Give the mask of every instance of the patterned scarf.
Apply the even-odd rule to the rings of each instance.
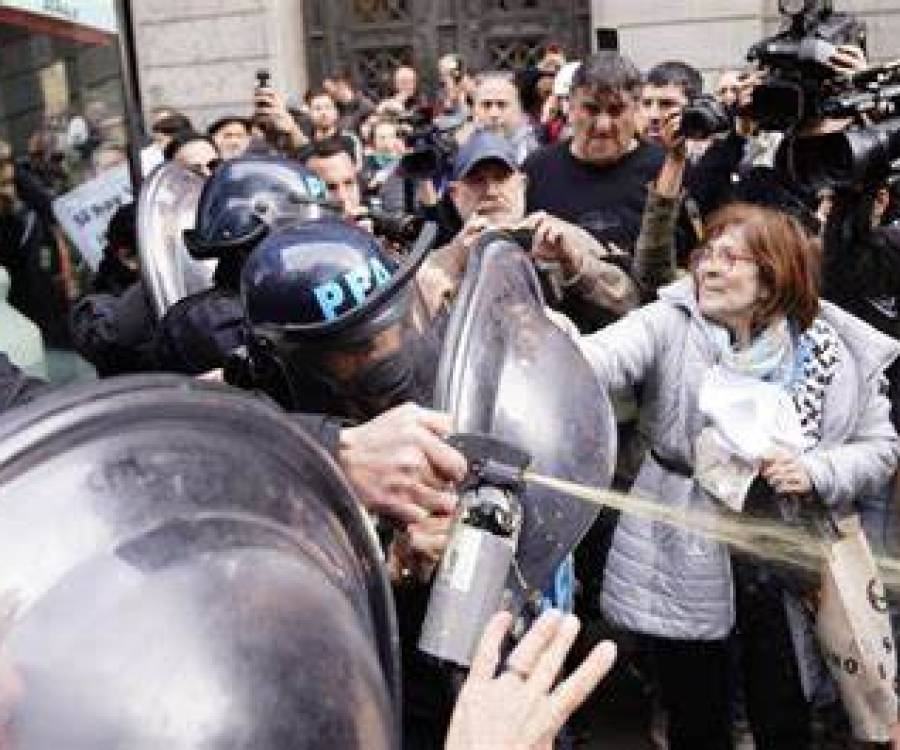
[[[781,385],[791,396],[809,449],[822,439],[822,422],[825,391],[833,380],[839,361],[839,339],[833,327],[822,318],[816,318],[807,330],[798,334],[783,316],[769,325],[745,349],[734,349],[727,330],[719,326],[711,326],[713,339],[718,349],[721,364],[732,371]]]

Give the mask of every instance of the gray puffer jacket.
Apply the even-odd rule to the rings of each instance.
[[[643,383],[642,414],[654,451],[669,468],[694,466],[693,445],[704,423],[698,408],[698,392],[704,373],[717,360],[717,351],[697,307],[693,279],[687,278],[660,289],[659,301],[635,311],[613,325],[581,340],[583,351],[600,379],[613,391]],[[729,553],[726,546],[671,526],[622,514],[605,570],[602,606],[611,621],[632,631],[679,639],[717,639],[726,637],[734,625],[734,600]],[[822,441],[802,457],[815,487],[826,504],[838,511],[861,492],[882,488],[897,468],[900,447],[889,417],[889,403],[884,393],[883,371],[900,353],[900,344],[825,301],[819,314],[833,326],[841,341],[840,363],[825,397]],[[718,506],[689,475],[665,468],[648,452],[634,485],[634,491],[677,506],[713,510]]]

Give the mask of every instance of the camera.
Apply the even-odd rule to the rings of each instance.
[[[256,79],[256,89],[268,88],[271,77],[269,70],[265,69],[260,69],[255,73]]]
[[[372,233],[379,237],[383,237],[389,241],[403,246],[413,244],[417,239],[425,222],[424,218],[413,214],[388,212],[376,202],[372,202],[368,207],[368,217],[372,223]]]
[[[398,167],[398,174],[405,179],[422,180],[436,178],[449,174],[457,151],[457,145],[454,135],[465,121],[465,115],[454,115],[440,116],[432,120],[427,110],[420,109],[401,116],[401,123],[410,130],[404,140],[409,150],[400,160]]]
[[[858,127],[837,133],[793,139],[790,145],[790,169],[795,180],[806,185],[836,189],[864,188],[882,183],[895,171],[895,163],[900,156],[900,120],[889,120],[867,127]]]
[[[679,134],[688,140],[701,140],[706,139],[716,134],[729,132],[732,127],[732,117],[728,110],[714,97],[710,95],[699,95],[691,100],[682,110]]]
[[[741,113],[755,120],[763,130],[785,131],[824,115],[823,102],[839,92],[844,83],[827,62],[839,45],[850,44],[865,48],[866,38],[864,26],[851,15],[835,13],[831,0],[780,0],[779,7],[787,26],[779,33],[756,44],[748,51],[747,58],[768,72],[768,78],[754,91],[752,103]]]

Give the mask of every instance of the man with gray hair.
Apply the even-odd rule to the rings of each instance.
[[[647,198],[647,185],[657,177],[664,158],[663,150],[655,145],[641,143],[637,137],[637,117],[643,77],[632,62],[615,51],[603,51],[587,58],[574,74],[570,94],[569,119],[572,137],[532,153],[522,167],[528,178],[527,213],[540,211],[583,228],[609,249],[609,260],[630,271],[633,248],[640,231],[642,214]],[[585,332],[597,330],[615,317],[610,310],[594,305],[580,293],[580,268],[571,277],[562,279],[563,299],[559,307]]]
[[[480,73],[476,79],[474,94],[473,120],[477,129],[486,130],[506,138],[512,145],[516,154],[517,163],[521,165],[529,154],[539,147],[539,142],[523,111],[519,91],[511,74],[503,71]]]

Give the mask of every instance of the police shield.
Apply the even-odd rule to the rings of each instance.
[[[571,337],[547,317],[539,284],[529,258],[518,244],[500,234],[487,235],[473,250],[451,317],[439,365],[435,397],[436,407],[452,412],[458,433],[485,433],[522,448],[532,456],[531,468],[539,473],[596,487],[607,487],[612,478],[616,448],[616,426],[609,398]],[[515,580],[529,590],[547,588],[560,564],[588,530],[597,512],[596,507],[529,483],[522,498],[523,522],[515,555]]]
[[[204,181],[201,177],[172,162],[166,162],[158,167],[142,185],[138,202],[137,223],[138,245],[142,274],[158,317],[162,318],[168,308],[184,297],[211,287],[215,261],[199,261],[191,257],[184,244],[183,231],[194,227],[198,202]]]
[[[397,740],[398,653],[392,603],[373,531],[350,489],[329,457],[282,412],[240,392],[169,376],[119,378],[62,393],[6,417],[0,434],[0,610],[0,683],[0,740],[4,739],[5,716],[10,715],[14,748],[235,748],[394,747]]]

